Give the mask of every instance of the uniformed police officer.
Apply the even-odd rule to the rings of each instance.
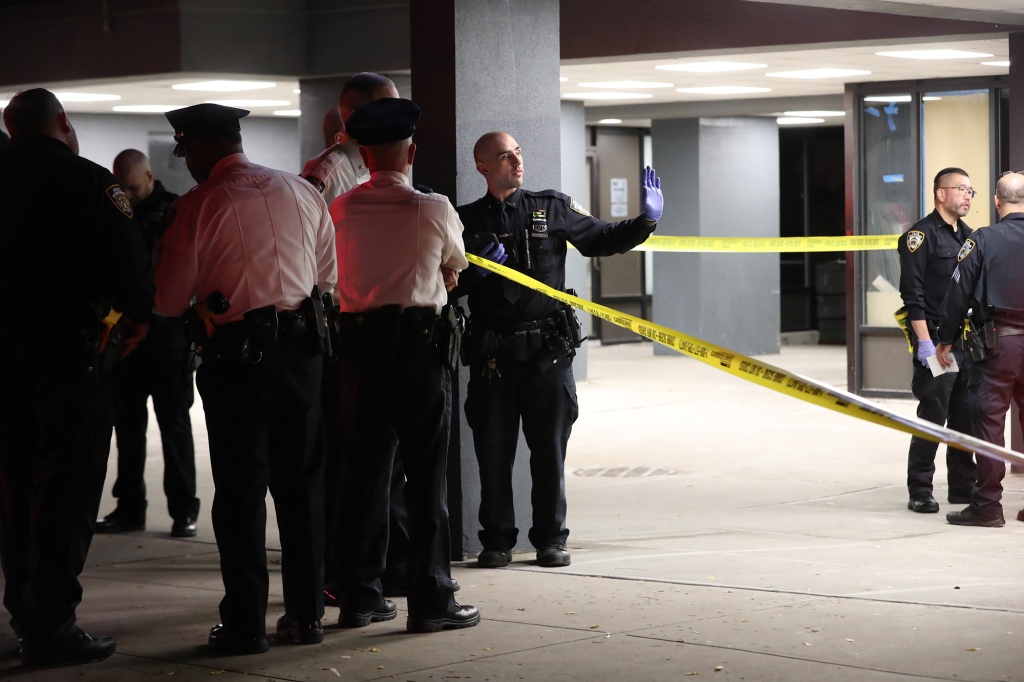
[[[507,566],[518,537],[513,506],[512,475],[520,421],[531,453],[533,524],[528,534],[540,566],[568,566],[564,464],[567,442],[578,411],[571,359],[578,341],[572,312],[553,299],[501,277],[487,277],[481,268],[468,268],[455,294],[469,294],[471,317],[467,346],[471,359],[465,410],[471,428],[481,476],[480,539],[483,546],[477,565],[490,568]],[[485,177],[488,193],[479,200],[457,208],[466,229],[466,242],[481,241],[476,249],[482,256],[502,262],[560,291],[565,287],[566,243],[571,243],[585,256],[605,256],[628,251],[651,235],[664,207],[660,184],[652,168],[645,169],[641,189],[642,215],[615,224],[592,217],[576,200],[552,190],[538,192],[521,189],[524,175],[522,149],[508,133],[492,132],[480,137],[474,149],[477,170]]]
[[[936,353],[943,367],[952,366],[950,343],[960,337],[964,319],[969,307],[990,323],[983,333],[989,338],[988,357],[974,364],[968,390],[972,435],[988,442],[1002,446],[1004,442],[1004,421],[1011,399],[1018,405],[1024,404],[1024,272],[1020,265],[1024,260],[1024,173],[1012,172],[1002,176],[996,184],[995,205],[1001,220],[997,224],[974,232],[958,252],[956,269],[949,283],[942,306],[937,337],[940,343]],[[1000,527],[1004,525],[1001,496],[1006,467],[1004,461],[978,455],[977,480],[966,509],[947,513],[947,522],[957,525]]]
[[[248,111],[204,103],[166,113],[178,142],[174,155],[184,156],[191,175],[199,184],[177,202],[174,218],[161,243],[155,276],[157,285],[155,312],[171,317],[184,314],[193,298],[207,307],[199,316],[211,320],[214,333],[201,343],[203,361],[196,376],[206,415],[215,492],[212,519],[220,552],[225,594],[220,606],[221,623],[211,630],[208,643],[218,652],[230,654],[262,653],[268,649],[265,620],[269,585],[265,547],[267,487],[274,496],[284,561],[282,571],[285,612],[276,625],[279,640],[314,644],[323,640],[323,439],[319,396],[323,360],[320,295],[310,296],[315,287],[331,292],[337,273],[331,221],[325,203],[313,187],[295,175],[253,164],[242,151],[239,121]]]
[[[111,637],[90,637],[76,625],[76,609],[82,598],[81,574],[91,541],[105,475],[114,416],[112,364],[118,355],[118,336],[127,325],[124,349],[130,349],[143,337],[154,299],[149,260],[128,197],[111,172],[79,156],[77,135],[58,99],[46,89],[32,89],[15,94],[2,113],[13,140],[0,157],[0,225],[5,242],[0,252],[0,296],[10,310],[0,318],[0,503],[0,556],[6,581],[4,602],[22,647],[22,661],[31,666],[69,665],[105,659],[116,650]],[[124,313],[125,323],[112,328],[111,309]],[[47,287],[55,278],[72,284],[55,293]]]
[[[117,502],[116,508],[95,524],[98,533],[115,533],[145,529],[147,502],[144,476],[146,457],[146,436],[149,420],[147,401],[151,395],[160,433],[164,465],[163,484],[169,514],[172,518],[171,537],[195,537],[200,502],[196,494],[196,475],[193,437],[189,410],[195,400],[189,352],[190,346],[183,323],[179,319],[152,316],[146,338],[124,362],[119,375],[118,421],[115,430],[117,449],[117,477],[112,490]],[[161,182],[154,177],[148,157],[139,150],[127,149],[115,156],[113,169],[133,207],[148,250],[152,254],[156,242],[169,225],[165,219],[178,195],[166,190]]]
[[[975,193],[966,172],[958,168],[945,168],[937,173],[933,182],[935,209],[912,227],[897,243],[901,266],[900,290],[916,342],[913,366],[912,392],[919,402],[917,417],[965,433],[970,433],[967,388],[972,369],[970,355],[965,352],[962,340],[956,343],[953,351],[960,368],[959,372],[933,376],[926,359],[935,353],[933,338],[947,285],[956,265],[955,257],[972,231],[962,219],[969,211]],[[920,513],[936,513],[940,507],[933,495],[933,480],[937,443],[913,435],[908,454],[907,483],[909,495],[908,509]],[[975,477],[975,465],[971,453],[947,445],[946,458],[949,503],[968,503]]]
[[[383,98],[360,107],[347,121],[348,133],[355,139],[371,173],[370,180],[338,198],[331,206],[341,276],[338,287],[341,448],[354,489],[339,501],[344,505],[342,580],[344,598],[339,623],[344,627],[360,627],[395,618],[396,604],[383,598],[381,582],[388,542],[388,507],[392,466],[397,456],[406,472],[405,500],[409,513],[409,578],[407,630],[418,633],[475,626],[481,618],[476,607],[456,604],[450,572],[450,544],[446,470],[451,411],[451,377],[438,352],[449,348],[448,331],[439,315],[447,300],[447,278],[467,267],[458,215],[445,196],[422,193],[411,187],[408,175],[417,149],[410,139],[421,110],[407,99]]]
[[[318,189],[329,206],[337,197],[369,179],[370,173],[359,152],[358,146],[347,132],[345,123],[359,107],[377,99],[400,97],[393,82],[381,74],[365,72],[353,75],[343,84],[338,106],[329,111],[324,122],[326,150],[306,163],[302,176]],[[392,474],[387,566],[383,579],[385,593],[391,596],[404,596],[408,588],[408,517],[404,502],[405,475],[400,462],[396,461]],[[338,512],[333,483],[328,483],[325,506],[328,528],[326,551],[327,556],[324,598],[327,605],[340,607],[339,591],[335,583],[335,575],[343,548],[332,545],[332,538],[341,537],[340,525],[351,522]],[[324,383],[324,409],[327,428],[328,452],[338,452],[338,446],[335,440],[338,397],[333,375],[337,374],[332,362],[327,362],[324,368],[333,376]],[[339,474],[335,457],[327,457],[326,480],[333,482]]]

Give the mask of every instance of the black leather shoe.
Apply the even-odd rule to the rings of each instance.
[[[243,636],[235,634],[222,624],[218,624],[211,629],[208,640],[209,645],[217,654],[232,655],[248,655],[266,653],[270,647],[266,637]]]
[[[40,641],[25,642],[21,654],[22,664],[32,667],[54,667],[75,665],[105,660],[116,651],[116,642],[110,637],[92,637],[77,627],[73,633]]]
[[[115,510],[106,516],[97,520],[95,527],[95,533],[117,533],[137,531],[142,531],[146,529],[146,522],[144,512],[142,515],[125,513],[121,508],[115,508]]]
[[[512,552],[507,549],[502,548],[498,549],[484,549],[478,557],[477,564],[478,568],[499,568],[508,566],[512,558]]]
[[[370,611],[360,612],[348,611],[343,608],[339,617],[338,625],[344,628],[358,628],[365,627],[375,622],[382,622],[395,619],[397,615],[397,607],[394,602],[383,598],[381,602],[377,607]]]
[[[916,498],[911,498],[908,502],[907,508],[918,513],[937,513],[939,510],[939,505],[932,495],[923,495]]]
[[[1005,521],[1003,516],[993,517],[985,517],[979,516],[972,512],[969,507],[967,509],[947,513],[946,518],[949,523],[954,525],[969,526],[992,527],[1001,527],[1005,525]]]
[[[480,623],[480,612],[475,606],[455,604],[449,611],[441,615],[422,618],[410,616],[407,619],[407,630],[411,632],[422,633],[439,632],[446,629],[458,629],[472,627]]]
[[[181,538],[193,537],[197,535],[197,530],[196,519],[192,517],[183,517],[174,521],[170,533],[172,537]]]
[[[571,561],[571,556],[564,546],[557,545],[544,548],[537,551],[537,564],[542,567],[562,567],[570,565]]]
[[[1016,519],[1020,521],[1024,522],[1024,508],[1018,511]]]
[[[279,641],[286,643],[305,644],[317,644],[322,642],[324,638],[324,632],[320,620],[316,620],[310,623],[301,624],[296,620],[285,614],[276,623],[276,635]]]

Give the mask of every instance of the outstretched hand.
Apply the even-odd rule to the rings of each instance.
[[[661,190],[660,181],[656,174],[655,170],[648,165],[643,171],[643,175],[641,187],[641,203],[643,207],[643,215],[646,220],[650,222],[656,222],[662,217],[664,205],[664,198]]]

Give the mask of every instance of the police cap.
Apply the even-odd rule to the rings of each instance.
[[[399,98],[382,98],[363,105],[353,113],[345,124],[347,133],[361,146],[381,145],[406,139],[412,136],[421,113],[420,107],[411,100]]]
[[[177,144],[173,151],[174,156],[180,157],[185,155],[184,144],[187,139],[225,132],[240,131],[239,120],[249,114],[247,110],[210,103],[204,103],[170,111],[165,113],[166,118],[175,130],[174,138]]]

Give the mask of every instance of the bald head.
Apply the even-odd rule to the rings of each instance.
[[[497,198],[503,201],[516,191],[523,183],[524,173],[522,151],[517,141],[510,134],[495,131],[487,133],[480,137],[474,147],[474,157],[478,172],[485,177],[489,192]]]
[[[997,181],[995,198],[996,208],[1001,218],[1010,213],[1024,212],[1024,174],[1013,172],[1002,177]]]
[[[12,138],[27,134],[38,134],[56,138],[68,145],[76,155],[80,152],[76,133],[68,120],[62,105],[53,93],[43,88],[35,88],[17,93],[3,110],[4,123]]]
[[[149,159],[143,152],[133,149],[126,149],[117,155],[113,163],[113,173],[119,181],[133,206],[137,206],[150,196],[154,189],[155,182]]]
[[[339,109],[341,120],[345,123],[355,110],[369,102],[384,98],[398,98],[399,94],[395,85],[390,79],[380,74],[369,72],[362,72],[354,75],[347,80],[342,89],[339,100]]]

